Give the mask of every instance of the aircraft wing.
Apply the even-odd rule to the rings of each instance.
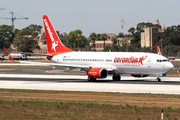
[[[80,65],[74,65],[64,64],[54,63],[50,63],[36,62],[22,61],[20,61],[20,63],[33,64],[42,65],[57,66],[65,67],[74,68],[81,68],[85,70],[89,70],[91,68],[96,68],[101,66],[94,66]],[[103,66],[103,68],[110,72],[111,71],[115,70],[113,67],[109,66]]]
[[[23,52],[20,53],[23,54],[31,56],[53,56],[51,55],[45,54],[35,53]]]
[[[80,65],[76,66],[78,65],[71,65],[71,66],[68,64],[64,64],[54,63],[50,63],[36,62],[22,61],[20,61],[20,63],[24,63],[31,64],[43,65],[56,66],[69,67],[79,67],[77,68],[81,67],[84,68],[88,68],[88,66],[82,66],[84,65],[78,66]]]

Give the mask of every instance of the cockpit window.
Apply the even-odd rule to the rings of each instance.
[[[167,59],[162,59],[164,60],[158,59],[157,58],[157,62],[169,62],[169,60]]]

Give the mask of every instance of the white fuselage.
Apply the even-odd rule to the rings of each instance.
[[[69,66],[74,65],[76,65],[80,67],[82,66],[97,67],[108,69],[113,69],[116,73],[121,74],[144,74],[148,75],[153,74],[163,74],[168,72],[172,69],[174,68],[174,67],[170,61],[169,63],[169,60],[163,56],[156,54],[151,53],[135,52],[66,52],[68,53],[64,53],[53,56],[52,61],[53,62],[63,64],[69,64]]]

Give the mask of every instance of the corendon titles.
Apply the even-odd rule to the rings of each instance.
[[[127,64],[130,63],[135,64],[139,64],[143,65],[143,60],[145,60],[147,56],[148,55],[137,58],[136,56],[136,58],[132,56],[130,57],[118,57],[114,58],[114,63],[123,63]]]
[[[44,19],[44,22],[48,32],[50,37],[51,41],[54,42],[53,34],[50,29],[48,23],[46,19]]]

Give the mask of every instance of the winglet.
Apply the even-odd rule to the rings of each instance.
[[[160,55],[161,55],[161,54],[159,46],[157,46],[157,54]]]
[[[12,60],[10,61],[15,62],[9,54],[6,48],[4,46],[5,51],[9,58],[9,60]]]

